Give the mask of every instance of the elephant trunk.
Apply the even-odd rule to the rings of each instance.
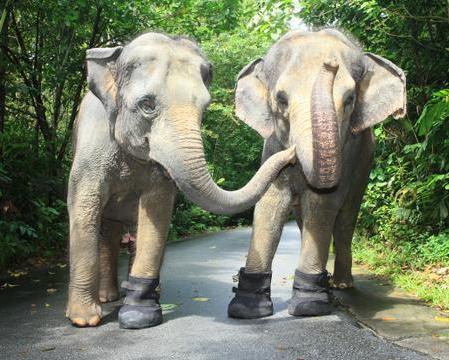
[[[313,85],[311,100],[311,104],[313,155],[313,170],[308,180],[311,185],[319,189],[331,188],[338,185],[341,173],[341,157],[338,122],[333,96],[333,90],[335,77],[338,70],[338,64],[335,60],[331,60],[324,63]]]
[[[241,189],[234,191],[227,191],[220,188],[213,180],[209,172],[205,157],[199,125],[200,115],[193,107],[178,116],[172,113],[170,117],[171,129],[163,135],[159,134],[151,143],[150,156],[164,167],[182,192],[193,202],[207,211],[219,214],[232,214],[241,212],[253,206],[263,195],[272,181],[276,178],[280,170],[295,160],[295,148],[293,147],[278,153],[269,158],[260,168],[251,180]],[[186,119],[186,114],[190,114],[190,119]],[[163,144],[160,140],[165,139]]]

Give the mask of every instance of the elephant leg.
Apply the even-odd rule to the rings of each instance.
[[[334,270],[331,282],[332,287],[340,289],[344,289],[353,287],[352,268],[352,253],[351,249],[353,233],[356,225],[357,216],[361,201],[356,204],[345,204],[345,207],[341,209],[337,217],[334,229],[334,237],[335,257]]]
[[[117,274],[118,258],[121,236],[122,225],[117,222],[109,221],[104,219],[102,223],[100,241],[100,272],[99,295],[99,300],[103,303],[115,301],[119,299],[119,295]]]
[[[298,270],[305,273],[312,274],[319,274],[326,270],[326,266],[329,254],[329,248],[336,217],[337,211],[332,209],[328,209],[324,200],[323,206],[306,205],[301,208],[307,207],[303,211],[302,222],[301,236],[302,234],[300,257],[298,266]]]
[[[128,280],[122,286],[126,291],[126,297],[119,313],[119,324],[121,328],[130,328],[134,329],[145,328],[158,325],[162,322],[162,312],[159,302],[159,275],[161,267],[173,209],[176,192],[176,187],[170,180],[162,184],[158,184],[158,188],[141,195],[139,202],[136,254]]]
[[[85,186],[79,185],[76,190],[69,191],[69,199],[68,204],[70,228],[70,276],[68,300],[66,315],[71,321],[74,324],[81,327],[98,325],[101,319],[101,307],[99,303],[98,292],[99,252],[99,243],[101,220],[101,214],[105,200],[105,196],[99,191],[92,190],[92,184],[84,184]]]
[[[238,288],[232,288],[236,294],[228,306],[228,316],[236,318],[258,318],[268,316],[273,314],[273,304],[271,298],[271,268],[273,259],[279,242],[283,227],[291,210],[292,195],[287,175],[283,172],[273,183],[255,207],[253,227],[250,246],[245,267],[240,269]]]
[[[365,190],[368,183],[372,162],[372,147],[363,148],[362,157],[363,160],[359,161],[359,166],[355,175],[353,184],[350,192],[347,196],[342,207],[337,216],[333,232],[335,252],[335,259],[333,276],[331,282],[332,287],[340,289],[344,289],[353,287],[352,269],[352,250],[351,250],[353,234],[355,229],[357,219]]]
[[[288,310],[291,315],[298,316],[311,316],[328,314],[330,310],[329,288],[328,275],[326,269],[326,265],[329,253],[329,247],[331,239],[337,211],[332,209],[332,207],[321,195],[310,192],[301,198],[302,226],[302,236],[299,266],[295,272],[292,297],[289,301],[289,305]]]
[[[302,219],[301,212],[300,204],[294,204],[293,207],[294,214],[296,222],[300,230],[302,229],[302,225],[303,223]]]
[[[255,206],[252,235],[245,267],[245,271],[249,273],[254,273],[267,272],[271,271],[272,262],[277,249],[284,225],[292,209],[291,205],[292,201],[292,193],[289,184],[288,178],[286,173],[282,172],[269,188],[266,193]]]

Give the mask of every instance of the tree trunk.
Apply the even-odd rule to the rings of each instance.
[[[2,55],[0,59],[0,136],[2,136],[4,131],[6,119],[6,86],[7,66],[7,62],[6,57]],[[8,46],[9,10],[8,8],[5,8],[5,16],[3,24],[0,35],[0,48],[4,49]],[[0,162],[3,158],[3,149],[2,142],[0,142]]]

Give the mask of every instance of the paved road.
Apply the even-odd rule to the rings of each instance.
[[[272,293],[275,305],[275,315],[269,318],[256,320],[236,320],[227,318],[226,309],[231,296],[232,278],[244,261],[250,233],[250,229],[240,229],[223,232],[173,244],[168,247],[162,276],[163,286],[162,302],[166,304],[177,304],[177,308],[165,312],[163,325],[154,328],[136,331],[118,329],[117,320],[117,303],[107,305],[108,314],[99,328],[80,329],[72,327],[64,317],[64,305],[66,298],[67,268],[56,273],[24,281],[20,286],[0,291],[0,359],[213,359],[289,359],[293,360],[332,359],[428,359],[426,356],[385,341],[357,324],[354,319],[341,309],[335,309],[331,315],[314,318],[292,318],[286,312],[286,301],[290,296],[291,275],[295,269],[299,244],[299,234],[295,225],[287,224],[275,261]],[[122,275],[126,267],[126,258],[121,263]],[[210,299],[205,302],[193,301],[197,297]]]

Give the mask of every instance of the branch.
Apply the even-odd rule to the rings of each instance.
[[[12,23],[21,52],[25,55],[24,58],[25,63],[27,63],[31,71],[30,78],[28,81],[32,85],[28,85],[30,90],[35,88],[34,92],[30,91],[30,96],[32,99],[33,105],[35,109],[39,126],[40,129],[47,144],[47,149],[49,150],[51,138],[51,130],[47,121],[46,116],[46,110],[43,101],[41,91],[40,81],[36,77],[36,71],[33,71],[33,65],[30,61],[26,54],[27,54],[26,47],[24,41],[13,12],[11,12]],[[27,76],[23,76],[24,80]]]
[[[78,109],[81,99],[81,95],[84,85],[84,83],[87,72],[86,66],[85,66],[84,61],[81,67],[81,74],[75,94],[72,106],[70,118],[64,136],[64,138],[57,156],[58,163],[61,163],[66,153],[67,147],[69,140],[70,136],[72,132],[76,117],[77,117]],[[102,7],[100,5],[97,10],[94,20],[91,37],[89,41],[88,48],[92,48],[95,44],[95,40],[99,34],[99,28],[101,20]]]

